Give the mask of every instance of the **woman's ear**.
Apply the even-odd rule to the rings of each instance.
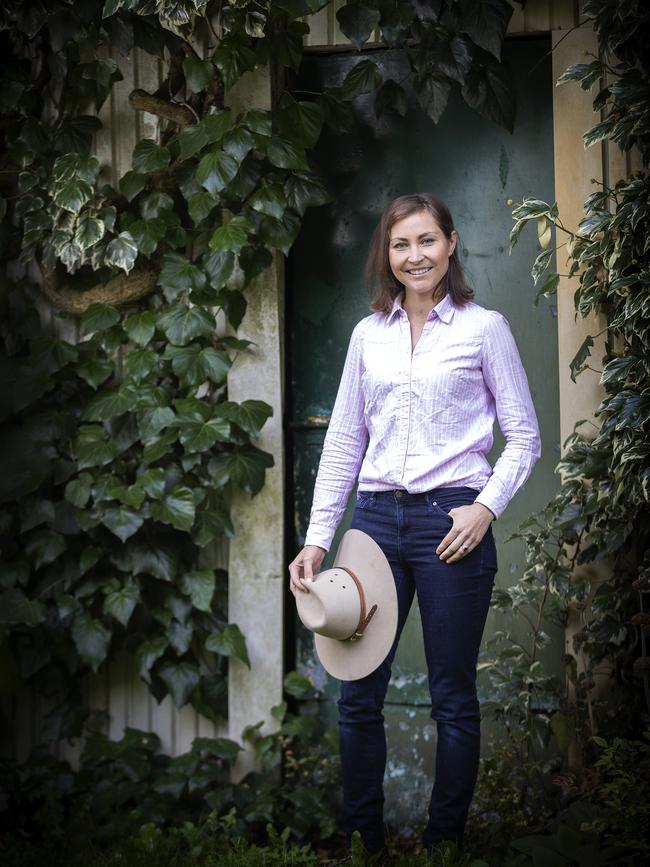
[[[451,248],[450,251],[450,256],[453,254],[456,248],[458,237],[456,230],[452,230],[450,241]]]

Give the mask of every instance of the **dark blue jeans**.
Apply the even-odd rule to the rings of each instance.
[[[367,533],[381,546],[392,568],[398,596],[398,625],[396,638],[388,657],[374,672],[359,681],[341,682],[339,705],[340,752],[342,764],[345,831],[350,835],[357,829],[370,853],[382,848],[384,840],[383,815],[383,780],[386,762],[386,742],[382,712],[395,651],[414,596],[417,591],[422,624],[433,718],[437,724],[436,771],[423,843],[428,850],[445,838],[462,843],[463,831],[476,780],[480,746],[480,719],[476,688],[476,664],[497,566],[494,540],[490,529],[478,547],[454,565],[443,563],[434,551],[453,524],[447,512],[456,506],[472,504],[478,492],[469,488],[440,488],[417,496],[401,492],[360,492],[351,526]]]

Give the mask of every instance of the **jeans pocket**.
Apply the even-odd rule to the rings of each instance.
[[[429,500],[428,503],[430,511],[435,515],[446,519],[451,523],[453,523],[453,518],[449,515],[447,510],[441,506],[434,500]],[[453,505],[448,506],[450,509],[454,507]]]
[[[375,496],[374,492],[357,492],[356,499],[356,506],[362,509],[371,508],[375,503]]]

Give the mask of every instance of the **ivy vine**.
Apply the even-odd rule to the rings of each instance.
[[[344,133],[354,121],[353,102],[361,94],[374,94],[376,111],[406,111],[406,92],[368,57],[361,58],[338,88],[304,98],[290,87],[301,61],[309,15],[328,5],[320,0],[242,0],[230,3],[193,0],[25,0],[8,0],[0,9],[2,148],[0,167],[0,252],[7,267],[2,283],[1,454],[11,457],[2,473],[0,524],[0,614],[2,647],[15,681],[30,684],[52,703],[41,737],[48,740],[78,735],[91,718],[84,694],[84,679],[123,651],[135,657],[141,677],[159,701],[169,694],[178,707],[188,703],[213,720],[225,716],[227,657],[248,661],[244,637],[226,615],[227,575],[209,567],[202,552],[219,537],[233,535],[228,506],[233,486],[257,494],[273,459],[254,443],[272,409],[261,400],[230,401],[227,392],[227,372],[251,343],[235,336],[246,310],[246,288],[296,239],[305,210],[331,199],[311,152],[324,124]],[[378,27],[383,43],[410,56],[414,89],[423,109],[437,122],[455,86],[469,105],[495,122],[512,127],[515,103],[500,51],[512,8],[506,0],[453,0],[437,3],[352,0],[336,13],[342,30],[359,49]],[[97,114],[122,76],[116,56],[138,48],[160,62],[164,79],[155,93],[136,88],[128,97],[131,108],[158,116],[161,135],[135,144],[131,168],[112,186],[93,148],[101,123]],[[281,72],[272,110],[227,108],[224,95],[247,73],[272,67]]]
[[[579,421],[557,466],[561,481],[556,497],[523,525],[517,535],[526,543],[526,568],[522,580],[509,590],[499,590],[493,601],[513,625],[494,636],[491,658],[483,664],[494,691],[489,707],[504,723],[528,772],[522,794],[534,792],[535,776],[547,767],[549,738],[553,737],[562,750],[572,747],[574,764],[589,759],[595,735],[638,735],[650,709],[650,658],[647,635],[650,624],[646,598],[650,588],[650,248],[648,227],[650,220],[650,125],[647,108],[650,98],[650,69],[644,47],[650,34],[650,15],[627,4],[590,0],[583,9],[598,37],[600,55],[572,65],[557,82],[577,82],[585,92],[598,87],[593,106],[604,118],[584,135],[585,148],[605,141],[627,153],[636,148],[642,160],[642,170],[595,190],[585,202],[584,217],[576,228],[564,225],[556,205],[528,197],[513,209],[512,246],[529,223],[536,227],[541,249],[531,270],[540,296],[556,293],[560,275],[551,267],[559,251],[561,261],[566,251],[567,274],[576,280],[575,303],[577,316],[605,313],[605,354],[600,365],[592,356],[598,334],[587,337],[570,365],[573,381],[587,368],[598,369],[605,395],[593,419]],[[552,626],[566,628],[570,617],[581,624],[559,666],[566,676],[558,679],[554,657],[546,651]],[[595,570],[584,567],[606,560],[607,578],[594,580]],[[513,624],[526,624],[523,639]]]

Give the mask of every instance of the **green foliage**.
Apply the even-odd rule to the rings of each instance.
[[[223,837],[261,842],[267,825],[284,828],[282,843],[330,839],[335,829],[334,813],[338,779],[336,731],[324,730],[317,716],[296,716],[283,704],[273,709],[275,731],[262,733],[262,722],[248,728],[244,737],[259,760],[259,768],[234,784],[230,773],[241,747],[227,738],[196,738],[188,753],[172,758],[161,753],[157,735],[127,728],[121,741],[112,741],[100,734],[88,735],[76,771],[68,762],[56,759],[45,748],[35,751],[27,762],[18,765],[6,760],[0,763],[2,791],[7,803],[0,815],[0,825],[16,839],[42,840],[60,844],[85,841],[99,846],[130,836],[159,839],[157,829],[175,828],[181,836],[197,821],[201,826],[206,810],[212,811],[208,823],[218,821]],[[202,834],[195,828],[197,842]]]
[[[586,147],[607,139],[610,147],[638,148],[645,169],[593,192],[585,201],[585,217],[572,229],[563,224],[557,206],[529,197],[514,208],[511,248],[529,223],[536,227],[540,248],[531,273],[541,296],[555,293],[560,273],[544,276],[557,256],[566,257],[566,273],[576,281],[575,306],[579,317],[602,312],[608,322],[603,332],[587,336],[569,366],[574,380],[586,369],[596,367],[605,394],[594,419],[578,422],[557,468],[561,481],[557,495],[544,509],[523,524],[516,535],[526,544],[526,570],[516,586],[496,592],[493,602],[506,625],[492,637],[491,656],[483,665],[492,693],[486,708],[504,723],[520,781],[520,806],[544,801],[548,772],[558,766],[558,756],[570,748],[587,763],[594,751],[592,736],[597,732],[631,735],[639,732],[644,692],[650,709],[646,598],[650,585],[650,452],[648,441],[650,417],[649,220],[650,182],[647,171],[650,126],[646,105],[649,68],[641,47],[650,26],[648,13],[638,16],[629,6],[594,0],[584,7],[595,23],[603,58],[573,65],[559,81],[576,81],[588,91],[607,74],[608,84],[597,92],[593,106],[608,118],[584,135]],[[593,863],[618,863],[618,848],[631,838],[621,825],[610,851],[594,833],[597,824],[571,830],[560,817],[553,840],[530,839],[519,848],[534,857],[534,864],[570,864],[581,856]],[[554,628],[563,631],[569,626],[572,642],[562,660],[564,677],[560,680],[549,673],[549,637]],[[592,361],[592,353],[604,344],[602,363]]]
[[[569,867],[576,864],[615,865],[622,867],[635,867],[647,864],[650,857],[650,791],[649,778],[650,733],[646,732],[644,741],[615,738],[610,744],[600,737],[593,740],[600,753],[589,775],[584,774],[582,780],[568,773],[559,778],[567,801],[546,826],[536,822],[539,832],[518,838],[512,844],[513,849],[522,854],[511,862],[522,867],[542,865]]]

